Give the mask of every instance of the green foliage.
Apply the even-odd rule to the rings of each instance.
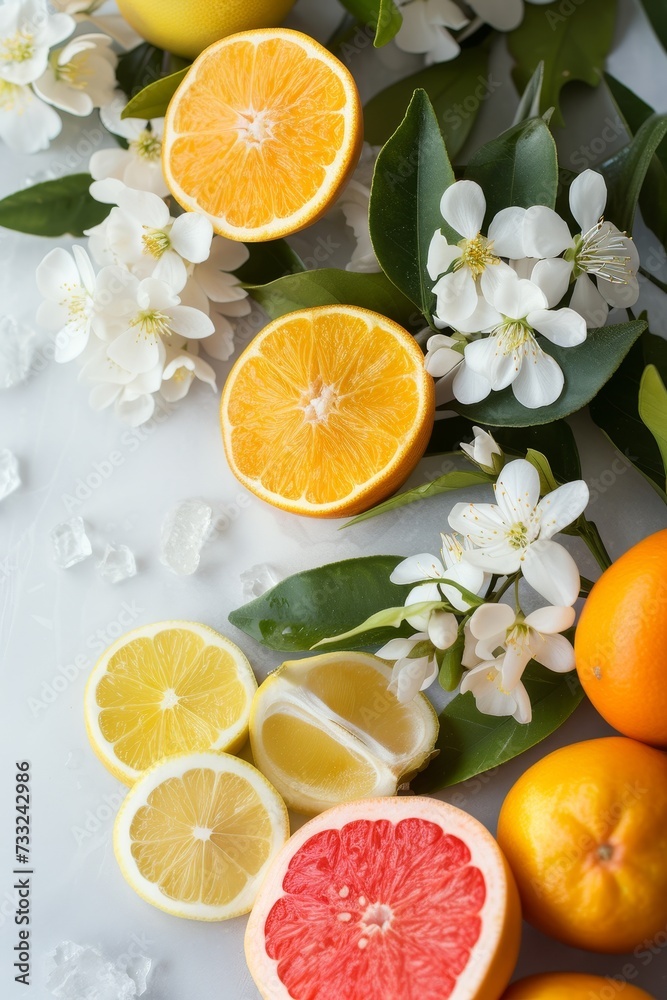
[[[179,85],[185,77],[188,71],[187,67],[168,76],[151,83],[138,92],[129,102],[121,114],[121,118],[129,118],[150,119],[163,117],[166,113],[168,105]]]
[[[654,437],[660,451],[663,465],[663,470],[667,470],[667,389],[655,365],[648,365],[645,369],[640,383],[638,407],[639,414],[643,422]]]
[[[488,484],[490,480],[488,475],[480,471],[473,471],[463,470],[449,472],[428,483],[408,490],[394,496],[347,522],[346,527],[364,521],[381,514],[398,509],[414,502],[450,492],[466,487]]]
[[[287,275],[298,273],[305,270],[305,266],[296,253],[283,238],[270,241],[246,244],[249,254],[248,260],[235,272],[240,281],[248,285],[260,285],[267,284]]]
[[[393,0],[339,0],[342,4],[360,23],[369,25],[374,31],[374,46],[380,47],[385,45],[394,38],[402,23],[402,17]]]
[[[93,178],[86,173],[79,173],[34,185],[10,195],[0,201],[0,226],[18,231],[46,237],[56,237],[67,234],[81,237],[84,231],[102,222],[109,213],[111,206],[95,201],[88,191]]]
[[[147,42],[145,42],[120,56],[116,71],[116,76],[119,86],[130,100],[150,85],[188,66],[186,60],[165,52]]]

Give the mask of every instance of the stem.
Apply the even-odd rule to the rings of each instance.
[[[667,293],[667,284],[661,281],[643,267],[639,267],[639,273],[646,278],[652,283],[662,290],[663,292]]]
[[[600,567],[603,571],[611,566],[612,560],[607,551],[596,525],[592,522],[585,519],[580,530],[580,535],[594,557]]]
[[[519,575],[517,574],[515,578],[514,584],[515,604],[515,608],[517,613],[521,613],[521,609],[519,597]]]
[[[518,578],[519,574],[514,574],[507,577],[505,581],[498,590],[489,600],[490,603],[497,603],[503,595],[512,585]]]

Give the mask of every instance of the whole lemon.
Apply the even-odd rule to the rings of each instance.
[[[194,58],[209,45],[223,37],[237,32],[259,28],[274,27],[280,24],[292,7],[296,0],[118,0],[119,11],[136,32],[153,45],[185,58]]]

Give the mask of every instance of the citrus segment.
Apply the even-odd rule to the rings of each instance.
[[[249,968],[264,1000],[409,1000],[498,1000],[513,971],[519,945],[521,916],[512,876],[494,839],[476,820],[452,806],[432,799],[414,797],[358,801],[335,807],[303,826],[275,859],[260,890],[246,931],[245,946]]]
[[[237,749],[246,738],[251,699],[257,686],[251,667],[241,650],[228,640],[211,629],[195,623],[172,621],[143,626],[118,640],[99,659],[88,681],[85,697],[85,714],[87,731],[94,750],[108,769],[121,780],[130,785],[144,770],[163,757],[189,751]]]
[[[412,471],[426,447],[434,419],[433,379],[425,372],[422,352],[412,337],[398,325],[375,313],[352,306],[323,306],[286,315],[269,324],[239,357],[228,378],[222,396],[221,419],[225,449],[232,471],[247,488],[265,500],[292,512],[316,516],[340,516],[365,510],[397,489]]]
[[[528,977],[511,985],[501,1000],[566,1000],[602,1000],[608,996],[612,1000],[617,996],[623,1000],[654,1000],[649,994],[627,982],[580,973],[550,973]]]
[[[277,792],[256,769],[244,761],[223,753],[177,755],[158,763],[137,781],[122,805],[115,824],[114,847],[121,870],[132,887],[145,900],[174,915],[203,920],[221,920],[249,911],[258,888],[271,860],[290,835],[286,809]]]
[[[575,636],[575,655],[578,674],[587,695],[605,720],[626,736],[667,749],[667,603],[664,598],[667,560],[667,529],[648,537],[630,549],[608,568],[596,583],[586,601]]]
[[[424,694],[403,705],[386,689],[392,673],[384,662],[365,653],[329,653],[297,661],[288,661],[262,683],[252,702],[250,722],[251,745],[255,762],[293,809],[310,814],[355,797],[395,795],[398,785],[425,765],[433,749],[438,731],[437,716]]]
[[[235,34],[211,45],[195,62],[172,99],[166,115],[163,148],[165,180],[182,207],[207,215],[217,232],[236,241],[261,241],[283,236],[307,226],[326,211],[343,186],[357,162],[362,143],[362,115],[356,85],[348,70],[321,45],[302,33],[287,29],[263,29]]]
[[[497,837],[517,880],[526,918],[543,932],[574,947],[618,954],[649,946],[652,938],[667,927],[667,756],[652,748],[620,736],[582,742],[553,752],[527,770],[508,793],[500,813]]]

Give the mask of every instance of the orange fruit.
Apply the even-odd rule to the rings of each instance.
[[[362,799],[331,808],[301,828],[276,855],[262,884],[246,929],[245,948],[249,968],[263,1000],[449,1000],[498,1000],[513,971],[519,948],[522,918],[514,880],[495,840],[476,819],[447,803],[424,797]]]
[[[658,750],[621,736],[585,741],[559,749],[529,768],[507,794],[499,817],[498,840],[516,877],[526,918],[545,933],[574,947],[619,954],[645,946],[667,927],[667,757]]]
[[[273,321],[260,332],[237,360],[226,382],[221,402],[221,423],[226,454],[233,473],[253,493],[276,506],[302,515],[337,517],[364,511],[396,490],[410,474],[426,448],[434,420],[434,382],[424,369],[423,355],[414,338],[401,327],[377,313],[353,306],[334,305],[293,312]]]
[[[630,984],[626,981],[581,973],[549,973],[527,977],[511,985],[503,996],[501,1000],[655,1000],[643,990]]]
[[[608,723],[625,735],[658,746],[667,747],[667,529],[648,537],[630,549],[604,572],[593,588],[585,604],[575,636],[576,667],[583,688],[595,707]]]
[[[236,33],[213,44],[198,57],[168,105],[163,140],[163,163],[166,183],[183,208],[207,215],[217,233],[238,241],[265,241],[296,232],[319,218],[337,197],[358,161],[363,135],[361,103],[352,75],[331,53],[310,37],[290,29],[270,28]]]

